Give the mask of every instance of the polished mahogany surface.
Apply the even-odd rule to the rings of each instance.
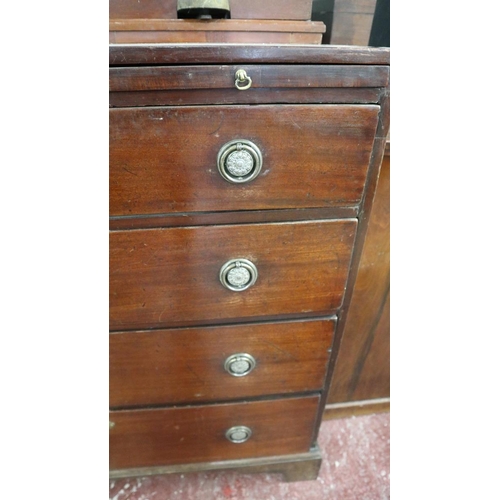
[[[378,118],[379,106],[371,105],[305,105],[285,106],[262,105],[249,106],[154,107],[110,110],[110,212],[111,216],[188,212],[328,207],[356,205],[362,198]],[[254,179],[244,184],[232,184],[221,176],[217,167],[218,153],[224,145],[233,140],[249,140],[261,150],[263,161],[261,173]]]
[[[318,408],[319,395],[312,395],[307,397],[275,400],[220,404],[162,409],[124,410],[110,413],[110,468],[127,468],[209,461],[268,456],[309,451],[313,424]],[[226,430],[238,426],[244,426],[250,428],[252,434],[248,441],[241,443],[233,443],[226,438]]]
[[[282,315],[330,315],[341,306],[348,275],[356,227],[356,219],[313,221],[290,223],[233,225],[122,231],[110,232],[110,330],[121,330],[229,322]],[[227,290],[218,279],[221,266],[233,259],[247,259],[257,267],[258,277],[254,285],[243,291]]]
[[[253,471],[272,470],[285,471],[289,479],[315,479],[320,458],[315,443],[347,319],[389,125],[389,50],[383,49],[340,47],[167,44],[110,45],[110,468],[115,477],[135,475],[242,467]],[[251,141],[262,154],[262,170],[253,180],[239,185],[224,180],[216,163],[220,150],[228,141]],[[231,291],[221,282],[220,269],[233,260],[254,264],[259,275],[247,290]],[[239,355],[255,364],[251,372],[239,378],[228,373],[228,360]],[[243,443],[231,443],[225,435],[230,427],[247,426],[253,434]],[[235,87],[235,73],[245,70],[254,83],[242,92]]]
[[[319,391],[323,386],[332,343],[335,321],[331,319],[321,321],[277,322],[258,324],[115,333],[110,336],[110,406],[116,407],[212,401],[298,392]],[[244,376],[232,376],[225,368],[225,361],[233,355],[246,352],[256,360],[255,368]]]

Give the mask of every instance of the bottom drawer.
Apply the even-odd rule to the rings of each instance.
[[[119,469],[178,464],[195,462],[229,460],[307,452],[312,445],[313,429],[319,401],[319,394],[307,397],[262,401],[162,409],[132,410],[110,412],[110,469]]]

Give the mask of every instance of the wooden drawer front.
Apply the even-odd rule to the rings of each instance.
[[[110,469],[121,469],[152,466],[180,464],[190,462],[214,461],[278,455],[290,453],[308,452],[311,445],[312,432],[320,397],[315,396],[301,398],[179,408],[118,411],[110,412]],[[236,426],[245,426],[251,429],[252,435],[245,443],[232,443],[226,437],[226,430]]]
[[[377,124],[379,105],[288,105],[280,106],[213,106],[110,109],[110,216],[190,212],[349,206],[358,204],[361,200]],[[256,178],[244,184],[233,184],[223,179],[217,168],[218,151],[231,140],[248,140],[255,144],[262,153],[262,170]]]
[[[318,391],[323,385],[333,335],[334,321],[313,321],[199,328],[110,334],[110,405],[114,407],[138,405],[201,402],[297,392]],[[255,368],[244,376],[233,376],[224,369],[225,361],[233,355],[242,353],[249,354],[256,360]]]
[[[242,319],[262,318],[288,314],[303,315],[330,314],[341,305],[349,268],[357,221],[353,219],[270,224],[193,227],[110,232],[110,330],[125,330],[222,322],[227,323]],[[219,280],[221,266],[233,259],[247,259],[258,268],[258,279],[253,286],[243,291],[232,291],[224,288]]]
[[[180,66],[162,66],[116,67],[109,69],[109,92],[179,90],[224,89],[229,93],[240,92],[235,86],[235,73],[242,68],[252,80],[251,88],[247,88],[248,93],[263,88],[272,89],[287,88],[291,89],[332,88],[374,88],[387,86],[389,79],[389,70],[388,66],[368,65],[345,65],[341,64],[331,65],[305,65],[301,64],[287,65],[240,65]],[[143,30],[145,25],[152,22],[137,19],[136,22],[117,22],[123,26],[128,23],[128,28]],[[313,32],[322,32],[321,26],[314,22],[311,26]],[[172,24],[167,21],[158,20],[159,24]],[[181,22],[186,28],[191,23]],[[210,29],[210,25],[205,24],[205,28]],[[241,21],[232,24],[241,25]]]

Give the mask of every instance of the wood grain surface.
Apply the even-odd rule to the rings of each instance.
[[[229,326],[163,330],[157,331],[120,333],[110,334],[110,373],[109,378],[111,407],[136,406],[238,399],[267,395],[319,391],[323,386],[333,336],[334,320],[325,320]],[[224,368],[225,359],[237,353],[248,353],[256,360],[256,367],[245,376],[232,376]]]
[[[365,265],[361,254],[389,123],[389,50],[361,47],[213,44],[152,44],[110,45],[110,282],[110,460],[110,469],[120,471],[231,463],[235,461],[307,453],[316,440],[333,372],[337,404],[384,396],[389,310],[389,290],[382,272],[366,290],[355,281],[358,264]],[[222,180],[215,161],[222,145],[233,139],[248,139],[260,147],[264,162],[261,174],[248,184],[235,185]],[[260,276],[252,287],[239,293],[228,290],[219,282],[219,270],[226,261],[246,258],[256,265]],[[246,377],[233,377],[223,370],[226,357],[239,351],[254,355],[258,366]],[[248,442],[234,445],[224,436],[227,428],[248,425],[254,433]],[[243,93],[234,88],[234,72],[244,68],[252,78],[252,87]],[[374,304],[378,304],[376,319],[367,319]],[[355,315],[351,326],[350,299]]]
[[[110,19],[109,26],[109,41],[114,44],[145,43],[249,43],[320,44],[326,28],[324,24],[319,22],[303,21],[238,20],[234,19],[204,21],[180,19]]]
[[[265,457],[218,461],[190,463],[175,465],[145,467],[110,470],[109,479],[127,478],[152,476],[170,474],[185,474],[195,472],[204,472],[215,471],[236,472],[240,474],[254,474],[259,473],[282,474],[284,482],[301,481],[311,481],[317,479],[322,460],[322,454],[316,445],[307,452]]]
[[[253,223],[274,222],[289,222],[310,220],[315,219],[319,220],[330,219],[355,218],[358,213],[358,206],[342,207],[307,209],[252,210],[242,211],[208,212],[181,213],[164,215],[160,214],[145,216],[120,216],[110,218],[110,230],[189,226],[208,225],[219,225]]]
[[[381,88],[324,88],[278,89],[254,88],[251,93],[239,91],[236,87],[231,89],[169,90],[149,91],[125,91],[109,92],[109,107],[161,106],[165,105],[174,106],[199,104],[200,105],[218,103],[222,105],[229,104],[288,104],[292,103],[299,104],[375,104],[379,102],[381,93]]]
[[[287,32],[267,31],[269,32],[235,31],[231,32],[227,31],[147,31],[115,31],[109,32],[109,43],[116,44],[139,44],[154,43],[158,44],[171,43],[228,43],[249,44],[253,43],[268,44],[294,44],[298,45],[307,44],[321,44],[322,35],[317,33]]]
[[[314,46],[272,45],[186,44],[146,44],[142,45],[109,45],[109,60],[110,66],[119,66],[171,64],[181,65],[198,64],[300,64],[314,65],[318,64],[335,65],[339,64],[360,65],[389,65],[390,57],[390,48],[381,48],[350,46],[330,46],[326,45]]]
[[[139,44],[154,43],[158,44],[171,43],[230,43],[249,44],[253,43],[268,44],[294,44],[298,45],[307,44],[321,44],[322,34],[305,32],[259,31],[255,32],[249,31],[209,31],[205,30],[201,31],[155,31],[147,30],[145,31],[109,31],[109,43],[116,44]]]
[[[206,21],[179,19],[174,20],[158,19],[137,19],[109,19],[109,31],[187,31],[191,32],[202,31],[223,31],[230,32],[234,31],[253,32],[257,31],[318,33],[324,33],[324,24],[320,22],[288,21],[284,21],[278,22],[270,20],[214,20]]]
[[[307,397],[276,400],[162,409],[110,411],[110,469],[141,467],[258,457],[307,452],[311,446],[312,425],[317,412],[318,396],[314,395]],[[253,432],[249,440],[243,443],[232,443],[225,436],[226,431],[233,426],[248,426]]]
[[[390,397],[385,398],[380,398],[365,400],[358,400],[350,402],[342,403],[327,404],[323,413],[323,420],[328,419],[345,418],[353,416],[374,414],[375,413],[384,413],[390,411]]]
[[[333,21],[330,36],[326,43],[334,45],[349,45],[366,46],[369,44],[370,34],[372,27],[375,8],[376,0],[330,0],[333,7]]]
[[[177,0],[144,0],[140,1],[134,0],[109,0],[109,19],[133,19],[142,18],[165,19],[177,19]]]
[[[253,0],[250,2],[247,0],[230,0],[231,19],[251,19],[290,20],[294,19],[299,20],[309,20],[311,17],[313,0],[274,0],[271,2],[268,0]]]
[[[110,330],[126,330],[191,325],[201,322],[211,324],[300,313],[304,315],[329,315],[341,306],[350,263],[353,243],[357,224],[356,220],[343,220],[194,227],[110,232]],[[238,258],[248,259],[257,267],[259,275],[256,283],[247,290],[236,292],[224,288],[219,281],[219,271],[227,261]]]
[[[312,0],[273,0],[273,3],[266,0],[253,0],[249,3],[248,0],[231,0],[230,5],[231,19],[259,19],[282,20],[308,20],[311,18],[312,6]],[[109,0],[109,19],[134,18],[165,19],[177,19],[177,0],[143,0],[139,2],[136,0]]]
[[[158,66],[109,68],[109,90],[113,92],[128,91],[176,90],[189,89],[235,89],[235,73],[243,68],[252,80],[252,85],[246,92],[250,93],[259,88],[353,88],[382,87],[387,85],[389,72],[387,67],[380,65],[375,66],[353,65],[293,65],[217,65],[213,66],[184,66],[168,67]]]
[[[184,212],[348,206],[356,204],[361,200],[377,123],[379,107],[372,105],[359,106],[339,105],[281,106],[227,106],[110,109],[110,212],[111,216]],[[237,139],[251,140],[262,151],[263,163],[262,170],[256,179],[244,184],[232,184],[223,179],[217,168],[217,156],[220,149],[228,142]]]
[[[357,278],[334,375],[328,398],[329,404],[390,397],[390,216],[390,156],[385,156],[382,166]]]

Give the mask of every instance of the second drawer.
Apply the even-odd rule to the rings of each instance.
[[[320,390],[323,385],[333,337],[334,320],[311,321],[165,330],[145,332],[116,333],[110,335],[110,406],[116,407],[210,401]]]
[[[243,320],[276,319],[280,316],[296,317],[330,315],[342,304],[357,224],[355,219],[269,224],[258,224],[123,231],[112,231],[110,238],[110,329],[116,331],[204,324],[231,323]],[[231,284],[236,291],[223,285],[224,280]]]

